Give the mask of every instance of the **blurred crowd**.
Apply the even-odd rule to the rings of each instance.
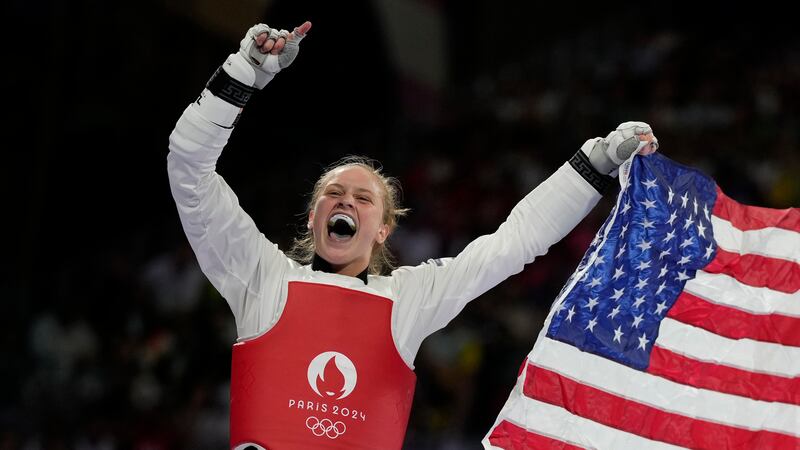
[[[390,241],[399,265],[416,264],[431,257],[453,256],[475,237],[494,231],[517,201],[562,164],[588,138],[607,133],[623,120],[646,120],[653,126],[666,156],[709,173],[728,195],[742,202],[782,208],[800,205],[800,51],[799,39],[779,32],[710,34],[678,27],[633,32],[601,27],[573,31],[533,46],[513,60],[494,62],[452,84],[440,95],[441,113],[436,123],[420,123],[405,113],[387,129],[329,142],[319,136],[315,143],[327,148],[319,164],[330,163],[344,152],[364,152],[384,162],[388,173],[400,178],[410,212]],[[39,268],[48,276],[31,289],[37,293],[3,325],[0,418],[0,449],[156,450],[225,448],[227,441],[230,352],[237,335],[228,306],[204,278],[181,232],[177,217],[166,204],[149,221],[110,245],[56,258]],[[451,324],[425,341],[415,362],[418,381],[406,449],[475,449],[504,402],[548,312],[549,305],[574,268],[609,210],[616,192],[613,188],[598,207],[563,241],[523,271],[471,303]],[[247,177],[245,167],[220,169],[267,237],[286,248],[301,220],[303,201],[297,194],[309,190],[320,166],[309,163],[291,173],[299,184],[277,188],[257,176]],[[163,200],[168,197],[165,177],[158,181]],[[246,114],[241,126],[253,132]]]

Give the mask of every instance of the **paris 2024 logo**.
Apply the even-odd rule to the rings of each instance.
[[[310,387],[317,397],[307,398],[290,398],[288,402],[288,408],[304,411],[311,413],[307,418],[305,423],[307,428],[316,436],[334,439],[344,434],[347,429],[347,423],[366,421],[366,413],[362,407],[350,404],[344,404],[340,401],[351,395],[356,388],[358,380],[358,373],[355,365],[352,360],[342,353],[334,351],[327,351],[317,355],[311,359],[307,369],[307,379]]]
[[[354,364],[348,357],[341,353],[333,351],[328,351],[320,354],[312,359],[308,367],[307,374],[309,384],[314,392],[324,398],[340,400],[350,395],[356,387],[357,379],[357,372]]]

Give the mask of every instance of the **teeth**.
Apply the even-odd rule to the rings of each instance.
[[[328,226],[331,227],[339,220],[343,220],[355,233],[356,227],[354,220],[350,217],[344,214],[335,214],[330,218],[328,222]]]

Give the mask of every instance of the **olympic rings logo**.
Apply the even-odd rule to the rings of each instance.
[[[331,439],[335,439],[346,432],[346,427],[344,423],[340,421],[334,422],[326,418],[321,420],[313,416],[309,416],[306,421],[306,425],[312,432],[316,436],[320,437],[324,435]]]

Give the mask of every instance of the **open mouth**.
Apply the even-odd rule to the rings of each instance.
[[[350,217],[344,214],[338,213],[330,217],[328,221],[328,233],[330,237],[337,241],[346,241],[351,239],[355,234],[357,229],[355,221]]]

